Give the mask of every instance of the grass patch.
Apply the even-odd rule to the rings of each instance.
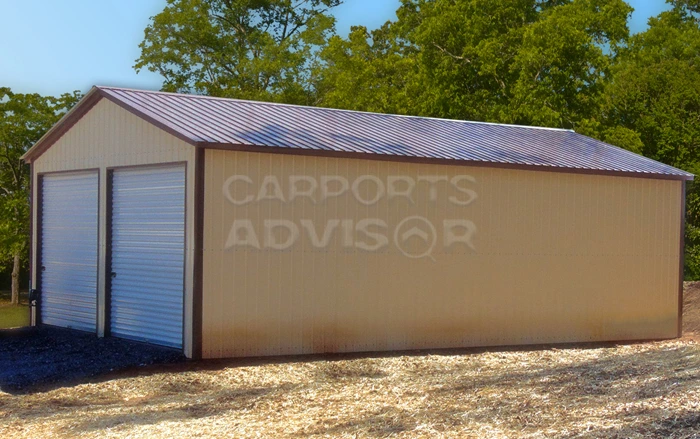
[[[20,291],[19,298],[19,305],[11,305],[11,292],[8,290],[0,290],[0,329],[14,328],[18,327],[29,326],[28,292],[26,291]]]
[[[6,305],[0,304],[0,329],[28,326],[29,324],[29,311],[27,306],[23,305]]]

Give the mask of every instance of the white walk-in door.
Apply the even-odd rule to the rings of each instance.
[[[40,193],[40,279],[41,303],[40,310],[42,323],[88,331],[96,331],[96,312],[98,265],[98,172],[81,172],[83,173],[48,174],[41,177]]]
[[[109,317],[111,334],[115,336],[181,348],[183,335],[184,268],[185,248],[185,165],[163,167],[119,169],[112,171],[111,213],[111,259],[109,276],[110,312]]]

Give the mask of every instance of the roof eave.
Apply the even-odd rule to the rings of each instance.
[[[523,164],[517,163],[439,158],[371,153],[296,148],[247,144],[204,142],[197,142],[195,146],[212,149],[294,155],[360,159],[385,161],[463,166],[485,167],[537,171],[597,175],[601,175],[686,181],[695,179],[692,174],[668,174],[649,172],[640,172],[608,169],[604,170],[600,169],[565,167],[549,165]]]
[[[192,138],[155,116],[108,92],[108,90],[94,85],[89,92],[48,131],[45,135],[22,156],[23,161],[30,163],[39,157],[69,130],[93,107],[103,98],[105,98],[183,141],[196,147],[271,153],[340,157],[376,160],[414,162],[463,166],[474,166],[571,173],[623,176],[638,178],[648,178],[689,181],[694,179],[693,175],[674,168],[678,173],[637,172],[620,170],[567,167],[539,164],[531,164],[470,160],[431,158],[427,157],[327,150],[306,148],[306,149],[274,146],[208,142]]]
[[[94,87],[51,128],[20,158],[27,163],[30,163],[42,154],[59,139],[93,107],[97,104],[102,97],[100,90],[96,87]]]
[[[182,133],[165,124],[156,118],[136,108],[106,92],[97,86],[93,86],[90,91],[30,148],[21,158],[25,163],[30,163],[35,160],[47,150],[69,130],[90,110],[103,98],[105,98],[141,118],[149,122],[174,136],[192,145],[197,146],[197,141],[188,137]]]
[[[145,120],[166,132],[183,141],[194,146],[200,146],[200,139],[194,139],[181,132],[150,114],[141,110],[135,106],[117,97],[98,86],[95,87],[102,96],[131,113]]]

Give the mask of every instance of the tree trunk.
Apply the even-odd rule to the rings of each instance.
[[[20,264],[20,253],[15,253],[13,261],[13,269],[11,277],[12,277],[11,290],[11,303],[15,305],[19,303],[19,286]]]

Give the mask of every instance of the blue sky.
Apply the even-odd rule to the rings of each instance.
[[[159,89],[161,81],[160,76],[146,71],[136,74],[132,67],[139,54],[138,46],[150,17],[162,10],[166,0],[0,0],[0,14],[3,18],[0,28],[0,86],[8,86],[17,92],[55,95],[74,90],[86,91],[95,84],[152,89]],[[400,0],[348,0],[335,10],[338,32],[343,35],[347,34],[351,25],[361,24],[373,29],[389,19],[393,19]],[[664,0],[627,0],[635,8],[630,29],[636,33],[645,28],[648,19],[666,8]]]

